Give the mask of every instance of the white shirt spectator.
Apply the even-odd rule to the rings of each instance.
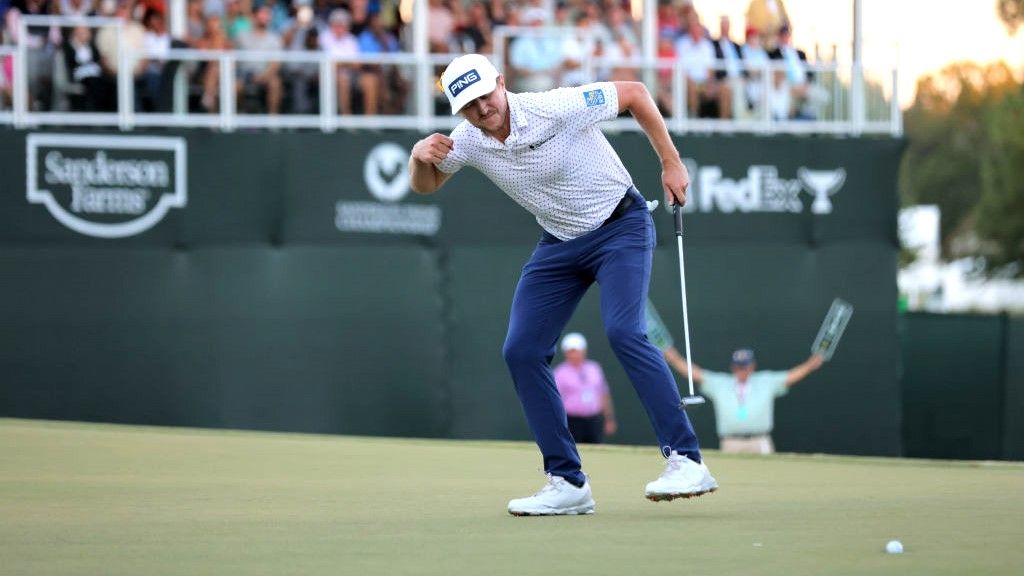
[[[704,83],[709,79],[710,72],[715,62],[715,52],[712,42],[706,37],[702,37],[695,42],[690,34],[686,34],[677,41],[676,48],[677,58],[681,60],[688,79],[693,82]]]
[[[780,50],[785,67],[787,79],[790,84],[796,86],[804,86],[807,82],[807,69],[804,62],[800,58],[797,50],[790,46],[780,46]]]
[[[350,57],[357,56],[360,52],[357,38],[352,34],[347,32],[343,35],[339,37],[329,31],[324,31],[319,37],[319,44],[326,54],[336,57]]]
[[[573,88],[562,88],[540,93],[507,93],[511,127],[509,137],[502,143],[464,120],[450,133],[455,146],[438,168],[445,173],[451,174],[468,165],[482,172],[515,201],[534,215],[542,228],[561,240],[570,240],[597,229],[610,215],[632,184],[631,177],[596,123],[617,117],[619,104],[615,85],[611,83],[595,83]]]
[[[168,33],[158,34],[147,30],[144,35],[144,47],[147,57],[151,59],[162,60],[166,60],[171,47],[171,37]]]

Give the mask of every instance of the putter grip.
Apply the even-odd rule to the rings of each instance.
[[[682,206],[678,204],[674,204],[673,209],[675,228],[675,232],[677,236],[682,236],[683,232],[683,210]]]

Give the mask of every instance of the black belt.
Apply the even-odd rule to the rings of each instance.
[[[635,201],[631,193],[632,188],[630,188],[613,210],[607,219],[603,222],[601,226],[606,225],[624,216]]]

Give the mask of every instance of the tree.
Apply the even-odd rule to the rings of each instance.
[[[1024,260],[1024,88],[1017,93],[1005,98],[989,110],[986,119],[988,139],[980,163],[983,192],[977,208],[976,227],[978,235],[993,242],[995,249],[987,258],[992,266],[1001,266],[1012,263],[1018,264],[1017,274],[1021,274],[1020,265]]]
[[[1024,24],[1024,0],[997,0],[997,13],[1006,26],[1008,31],[1011,36],[1016,34],[1017,29]]]
[[[983,155],[987,149],[989,124],[986,120],[987,110],[1010,95],[1018,93],[1020,89],[1009,68],[1003,62],[983,67],[972,63],[958,63],[948,66],[936,75],[919,79],[914,105],[906,113],[905,120],[908,148],[902,160],[899,186],[903,205],[938,204],[941,210],[940,230],[944,256],[953,255],[952,245],[955,237],[969,234],[972,230],[972,217],[983,193],[984,184],[981,176]]]

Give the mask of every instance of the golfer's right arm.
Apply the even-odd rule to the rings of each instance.
[[[414,145],[410,158],[410,186],[414,192],[421,194],[429,194],[434,192],[442,186],[450,176],[437,168],[437,164],[444,160],[455,145],[452,139],[442,134],[435,133],[419,141]]]

